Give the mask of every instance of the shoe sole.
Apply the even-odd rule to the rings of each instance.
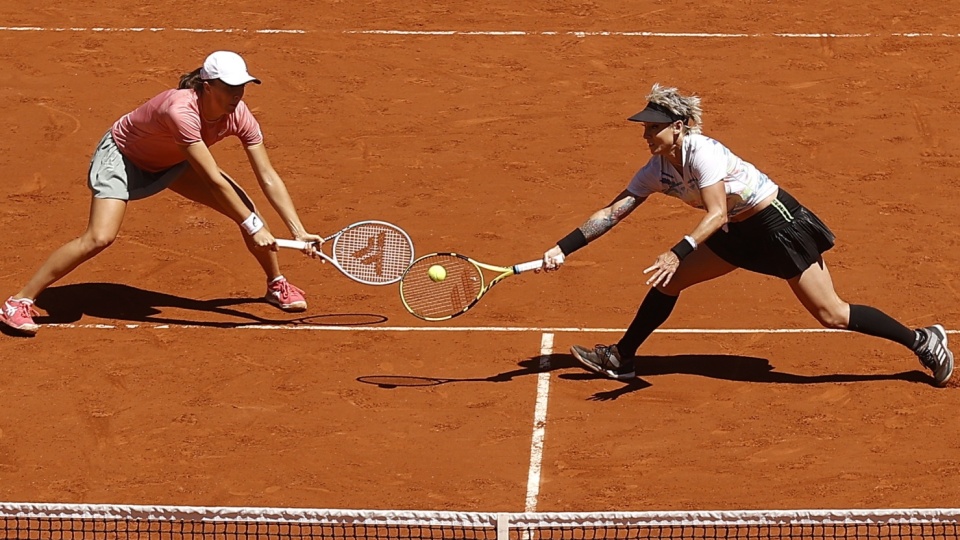
[[[581,356],[584,353],[589,351],[581,352],[577,346],[571,347],[572,355],[585,367],[589,370],[614,380],[627,380],[635,378],[635,372],[619,373],[608,370]]]
[[[935,323],[934,328],[938,330],[940,336],[943,340],[943,345],[947,352],[948,360],[948,366],[945,377],[938,379],[934,373],[935,384],[941,387],[946,386],[951,379],[954,367],[954,357],[948,346],[949,345],[947,332],[943,326]]]
[[[307,311],[307,306],[306,302],[297,302],[290,304],[282,304],[274,297],[269,295],[264,297],[267,302],[272,305],[283,311],[293,313]]]
[[[39,329],[39,325],[34,324],[30,324],[22,325],[18,327],[10,323],[10,321],[0,316],[0,322],[5,326],[11,330],[18,333],[29,336],[35,336]]]

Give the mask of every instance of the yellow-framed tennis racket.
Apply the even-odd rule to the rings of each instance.
[[[543,264],[543,260],[537,260],[506,267],[483,263],[461,254],[448,252],[439,252],[423,256],[415,260],[405,272],[400,281],[400,294],[403,305],[414,316],[427,321],[443,321],[462,315],[476,305],[483,296],[494,286],[510,276],[541,268]],[[484,270],[498,274],[488,281],[485,280]]]

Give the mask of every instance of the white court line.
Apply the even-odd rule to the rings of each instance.
[[[908,32],[899,32],[882,34],[872,33],[716,33],[681,32],[622,31],[473,31],[450,30],[344,30],[344,34],[423,36],[447,36],[452,35],[473,36],[547,36],[604,37],[649,37],[672,38],[762,38],[767,37],[805,39],[834,38],[844,39],[874,37],[895,37],[918,38],[922,37],[959,38],[960,34],[950,33]]]
[[[593,333],[624,333],[626,328],[564,327],[479,326],[450,327],[446,326],[386,326],[312,325],[271,325],[255,324],[224,327],[212,324],[117,324],[87,324],[53,323],[40,325],[45,328],[62,329],[145,329],[149,330],[186,329],[227,330],[319,331],[415,332],[508,332]],[[658,329],[653,333],[662,334],[813,334],[850,332],[845,330],[817,328],[795,328],[791,329],[779,328],[718,328],[714,329],[678,328],[676,329]],[[948,334],[957,334],[960,330],[947,330]]]
[[[64,27],[0,26],[0,31],[21,32],[81,32],[124,33],[153,33],[169,31],[176,32],[201,33],[244,33],[267,34],[307,34],[306,30],[292,29],[257,29],[251,30],[239,29],[176,28],[154,27],[125,27],[121,28],[99,27]]]
[[[543,333],[541,338],[540,359],[540,367],[541,371],[538,376],[537,392],[530,457],[530,462],[525,503],[525,512],[533,512],[537,510],[545,435],[545,430],[550,379],[549,366],[550,356],[553,352],[554,338],[553,333]]]
[[[878,33],[721,33],[630,31],[534,31],[512,30],[412,30],[390,29],[346,30],[266,29],[215,28],[156,27],[49,27],[27,26],[0,26],[0,32],[91,32],[114,33],[146,33],[169,32],[243,34],[285,34],[336,33],[358,35],[417,36],[484,36],[499,37],[522,36],[572,36],[581,38],[590,37],[631,37],[720,39],[739,38],[767,38],[816,39],[825,38],[852,39],[872,37],[935,38],[959,38],[959,33],[908,32]]]

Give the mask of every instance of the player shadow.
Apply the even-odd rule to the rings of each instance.
[[[902,381],[928,384],[932,381],[928,373],[916,370],[885,374],[852,374],[834,373],[818,375],[801,375],[776,370],[769,360],[756,357],[712,354],[702,355],[685,354],[666,356],[641,356],[636,359],[636,379],[623,381],[621,386],[613,390],[598,392],[588,399],[601,401],[612,400],[652,385],[644,377],[675,374],[686,374],[732,381],[777,384],[814,384],[883,381]],[[581,373],[565,373],[559,376],[564,379],[580,380],[607,379],[595,373],[585,371]],[[582,367],[570,353],[551,356],[551,361],[556,360]]]
[[[184,325],[223,328],[233,328],[254,325],[281,325],[320,324],[338,326],[357,326],[382,323],[388,320],[386,316],[375,314],[329,314],[282,318],[267,318],[245,310],[242,306],[266,304],[265,299],[258,297],[222,298],[206,300],[200,300],[114,283],[81,283],[47,288],[36,299],[36,306],[47,313],[33,318],[37,324],[72,324],[87,316],[104,319],[163,325]],[[213,321],[164,316],[164,308],[188,310],[238,319],[234,321]]]
[[[630,393],[653,386],[645,377],[675,374],[687,374],[733,381],[776,384],[814,384],[900,380],[908,382],[930,384],[931,377],[924,372],[917,370],[886,374],[842,374],[800,375],[775,370],[774,366],[766,359],[739,355],[722,355],[718,354],[698,355],[689,355],[643,356],[637,358],[636,378],[625,381],[610,381],[619,385],[615,389],[597,392],[587,399],[595,401],[615,400]],[[490,383],[509,382],[516,378],[560,370],[576,369],[580,372],[564,372],[559,375],[560,379],[577,381],[607,379],[595,373],[586,371],[572,354],[551,354],[545,364],[539,355],[518,362],[519,368],[483,377],[452,378],[423,375],[396,375],[384,374],[360,376],[356,381],[386,389],[428,387],[454,383]]]

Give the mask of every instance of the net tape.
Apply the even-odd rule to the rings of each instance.
[[[488,538],[496,540],[554,538],[960,538],[960,509],[798,510],[744,511],[544,513],[505,513],[271,508],[154,506],[20,503],[0,503],[0,538],[350,538]]]

